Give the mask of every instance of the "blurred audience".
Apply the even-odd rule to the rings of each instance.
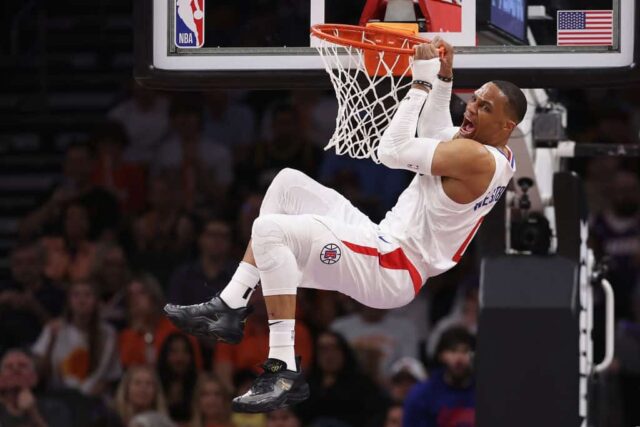
[[[356,313],[339,318],[331,325],[331,329],[340,334],[346,339],[355,351],[364,370],[370,377],[381,383],[389,372],[393,362],[403,357],[409,357],[416,358],[418,354],[418,344],[414,325],[406,319],[395,316],[388,316],[388,311],[371,308],[360,304]],[[402,330],[402,334],[397,333]]]
[[[117,381],[121,373],[120,363],[118,359],[117,338],[115,330],[103,321],[100,316],[98,291],[93,283],[84,281],[74,283],[70,286],[67,306],[62,318],[54,320],[47,324],[32,349],[37,358],[42,373],[52,387],[57,388],[67,387],[77,389],[85,394],[97,396],[107,391],[109,383]]]
[[[384,427],[403,427],[403,413],[404,411],[402,403],[394,403],[388,407],[384,423]]]
[[[455,303],[450,314],[440,319],[434,326],[429,336],[427,343],[427,355],[431,360],[436,356],[437,346],[441,339],[442,334],[451,327],[458,326],[464,327],[468,332],[475,336],[477,332],[478,315],[479,309],[478,288],[469,284],[466,288],[461,289],[460,293],[462,297]]]
[[[594,219],[592,226],[591,235],[592,245],[598,257],[607,256],[609,270],[607,275],[614,289],[616,296],[616,317],[630,317],[630,307],[628,303],[636,280],[640,272],[640,181],[637,174],[622,170],[615,173],[608,191],[610,202],[603,212]]]
[[[311,388],[311,398],[301,405],[264,414],[232,413],[230,396],[244,393],[259,372],[258,364],[267,357],[268,335],[266,308],[258,293],[241,345],[199,341],[178,331],[162,313],[165,293],[172,304],[202,303],[221,290],[228,282],[245,249],[267,185],[282,167],[298,168],[341,192],[376,222],[392,206],[411,175],[321,150],[334,131],[337,106],[332,92],[296,90],[277,93],[213,90],[200,94],[178,94],[169,99],[132,82],[130,97],[112,109],[86,141],[66,145],[61,175],[36,208],[19,221],[19,242],[11,251],[9,269],[0,279],[0,357],[0,426],[229,427],[338,427],[475,425],[474,379],[471,362],[479,308],[477,286],[466,286],[464,278],[476,264],[472,250],[458,270],[430,280],[430,287],[409,306],[388,312],[361,307],[341,294],[306,290],[299,293],[295,344]],[[622,407],[607,422],[625,417],[626,426],[640,425],[637,399],[640,388],[640,211],[638,163],[630,159],[599,157],[571,165],[583,170],[591,209],[592,243],[598,257],[610,257],[610,279],[616,291],[617,332],[615,361],[608,378]],[[620,143],[638,141],[640,105],[633,91],[590,90],[571,93],[569,121],[568,137],[575,140]],[[246,34],[269,33],[271,23],[296,11],[269,11],[262,5],[252,12],[261,29]],[[111,419],[105,405],[114,399],[121,421]],[[235,22],[227,6],[221,3],[219,21]],[[421,361],[437,365],[428,378]],[[14,347],[33,348],[34,358],[18,350]],[[212,372],[203,373],[203,355]],[[74,139],[89,128],[73,130]],[[41,368],[40,382],[33,361]],[[121,379],[121,365],[129,370]],[[65,142],[55,139],[52,148]]]
[[[246,370],[257,372],[260,366],[268,357],[269,343],[269,332],[267,312],[260,287],[252,294],[254,312],[248,319],[245,327],[243,340],[237,345],[226,344],[221,342],[217,344],[214,359],[214,371],[229,390],[233,388],[233,378],[236,373]],[[309,331],[303,321],[297,321],[295,328],[295,346],[296,354],[302,357],[302,369],[306,370],[311,366],[313,350],[313,342]]]
[[[96,245],[92,238],[90,217],[87,209],[84,204],[76,201],[69,203],[64,211],[64,219],[62,235],[43,236],[41,243],[45,249],[46,255],[45,275],[50,279],[58,283],[89,279],[95,260]]]
[[[92,137],[91,142],[97,153],[92,178],[94,183],[110,191],[119,200],[121,212],[128,214],[139,212],[144,207],[145,193],[145,170],[139,165],[130,162],[124,158],[124,152],[129,143],[129,139],[123,126],[118,121],[105,121],[99,125]]]
[[[228,90],[210,90],[204,93],[204,112],[203,119],[205,136],[209,139],[218,141],[233,151],[240,147],[254,143],[255,135],[256,118],[253,112],[248,106],[234,98],[234,97]]]
[[[7,348],[31,345],[39,334],[43,324],[51,318],[60,315],[64,306],[66,297],[64,290],[54,284],[44,276],[45,253],[41,245],[34,243],[17,244],[13,249],[10,256],[10,277],[5,281],[0,282],[0,354]]]
[[[178,330],[163,314],[162,309],[164,302],[162,291],[157,281],[151,275],[144,274],[134,277],[127,287],[128,327],[121,331],[119,337],[120,358],[123,366],[128,367],[140,364],[155,365],[161,348],[168,336]],[[195,352],[193,359],[198,369],[202,368],[202,358],[199,345],[196,339],[190,336],[189,340]]]
[[[287,408],[283,408],[267,413],[267,420],[266,427],[301,427],[302,425],[301,421],[294,408],[288,407]]]
[[[215,205],[224,197],[227,189],[233,180],[233,163],[230,151],[216,140],[210,140],[203,133],[202,100],[196,95],[183,94],[175,97],[171,103],[170,112],[171,133],[162,143],[153,162],[153,166],[156,171],[166,171],[171,172],[175,179],[180,183],[186,209],[195,209],[210,203]]]
[[[231,421],[231,395],[220,380],[211,373],[202,373],[198,378],[192,400],[192,417],[188,427],[231,427],[235,425]]]
[[[125,149],[124,158],[131,162],[145,164],[149,164],[154,157],[162,139],[166,136],[169,130],[169,122],[168,117],[169,103],[162,95],[155,91],[144,88],[132,80],[131,85],[131,97],[116,106],[108,113],[108,117],[119,122],[123,125],[130,143]]]
[[[246,172],[251,172],[258,178],[258,182],[272,179],[280,169],[287,167],[294,168],[314,177],[320,154],[319,148],[314,146],[304,136],[301,130],[300,116],[294,107],[287,103],[277,104],[273,111],[273,118],[270,137],[259,142],[256,147],[254,160]]]
[[[172,333],[165,340],[160,350],[157,365],[157,370],[166,399],[170,418],[177,422],[186,423],[191,419],[192,411],[192,401],[197,378],[197,369],[195,363],[195,350],[187,336],[181,333]]]
[[[150,272],[159,279],[161,283],[166,284],[176,263],[189,258],[195,239],[195,225],[191,215],[183,206],[179,185],[170,175],[157,175],[150,180],[149,191],[149,209],[133,222],[133,252],[132,263],[140,269]]]
[[[55,185],[46,199],[39,207],[24,218],[19,227],[20,234],[24,237],[32,237],[44,233],[49,235],[62,233],[65,209],[72,200],[84,206],[88,214],[91,227],[91,237],[100,238],[106,233],[112,235],[119,224],[120,214],[117,200],[115,196],[103,188],[96,186],[92,181],[96,158],[94,150],[87,144],[76,143],[69,146],[66,151],[63,167],[63,176],[61,182]]]
[[[67,427],[71,425],[72,415],[71,409],[61,401],[50,398],[35,391],[39,381],[34,362],[30,356],[22,350],[13,349],[6,352],[0,361],[0,425],[9,427],[18,426],[41,427]]]
[[[186,305],[200,303],[210,299],[227,285],[236,269],[237,263],[231,259],[232,239],[232,228],[226,221],[215,218],[210,218],[204,221],[198,240],[199,256],[195,261],[188,262],[177,267],[171,278],[168,289],[168,302],[175,304]]]
[[[166,415],[162,413],[155,411],[147,411],[134,416],[129,422],[127,427],[176,427],[176,424]]]
[[[625,421],[625,426],[633,426],[640,425],[640,407],[637,400],[640,395],[640,276],[632,296],[630,303],[632,316],[627,320],[619,320],[617,327],[615,341],[615,358],[612,366],[613,370],[617,373],[620,387],[621,404]]]
[[[388,383],[388,389],[391,399],[396,402],[403,402],[412,388],[419,382],[427,380],[427,374],[425,369],[421,362],[414,358],[404,357],[395,362],[391,368],[391,374]]]
[[[305,425],[348,425],[352,427],[366,426],[373,420],[381,415],[380,411],[384,409],[385,398],[381,389],[361,371],[354,353],[344,338],[335,332],[326,331],[320,334],[316,341],[316,354],[313,367],[309,376],[308,381],[311,393],[310,398],[297,407]]]
[[[124,425],[129,425],[130,421],[137,415],[152,411],[163,415],[167,415],[167,410],[166,403],[159,380],[152,368],[144,365],[130,367],[121,380],[116,393],[115,403],[116,409]]]
[[[436,354],[438,362],[442,367],[433,371],[428,380],[415,386],[410,392],[405,401],[404,407],[403,422],[403,427],[460,426],[475,427],[475,386],[472,365],[472,356],[475,344],[475,340],[465,327],[453,327],[444,332],[438,344]]]
[[[102,243],[97,247],[95,261],[92,271],[92,276],[98,287],[101,304],[101,314],[103,319],[119,330],[125,327],[127,321],[126,290],[127,286],[131,279],[131,273],[126,254],[123,248],[117,244],[113,243]]]

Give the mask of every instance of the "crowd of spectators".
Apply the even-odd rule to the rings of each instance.
[[[226,285],[243,254],[266,187],[283,167],[297,168],[341,192],[375,221],[380,220],[410,179],[410,174],[321,151],[333,131],[336,109],[331,93],[304,90],[284,93],[219,91],[167,95],[132,86],[129,97],[111,110],[93,134],[66,147],[59,180],[39,206],[22,219],[10,262],[11,279],[0,284],[0,426],[70,426],[293,427],[308,426],[361,427],[402,425],[419,426],[474,425],[472,354],[478,314],[477,270],[471,256],[405,308],[388,312],[364,307],[340,294],[303,289],[299,293],[295,344],[311,389],[310,399],[296,407],[265,414],[241,414],[231,412],[231,397],[246,392],[268,352],[267,314],[259,292],[253,296],[254,313],[249,317],[243,342],[236,346],[193,338],[180,332],[162,314],[164,303],[191,304],[206,301]],[[585,166],[585,179],[593,201],[593,247],[611,258],[611,279],[618,293],[619,337],[614,370],[628,396],[638,388],[640,349],[640,186],[637,173],[625,172],[621,161],[597,159]]]

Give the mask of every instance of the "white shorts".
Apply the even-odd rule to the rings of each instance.
[[[414,299],[423,284],[422,276],[392,237],[381,232],[375,223],[351,225],[334,218],[312,215],[313,220],[321,224],[321,228],[313,227],[313,237],[309,242],[309,255],[303,265],[299,266],[302,273],[301,287],[338,291],[351,297],[364,305],[375,308],[386,309],[404,306]]]
[[[322,185],[299,171],[284,169],[274,179],[265,196],[259,216],[269,215],[279,224],[284,233],[284,240],[295,256],[300,275],[299,287],[338,291],[351,297],[363,304],[375,308],[396,308],[407,304],[413,299],[423,284],[423,279],[413,263],[392,236],[380,231],[379,227],[338,192]],[[275,295],[295,291],[295,289],[263,289],[263,293]]]

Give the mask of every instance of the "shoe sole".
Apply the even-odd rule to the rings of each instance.
[[[179,329],[191,335],[203,338],[213,338],[219,341],[231,344],[238,344],[242,339],[242,334],[240,337],[222,336],[212,331],[212,327],[214,326],[214,322],[209,318],[202,316],[190,317],[183,314],[184,313],[169,312],[165,310],[165,312],[170,321]]]
[[[283,394],[275,401],[252,404],[232,401],[232,410],[236,412],[247,413],[262,413],[274,411],[274,410],[290,406],[300,403],[309,398],[310,394],[309,386],[305,383],[298,390]]]

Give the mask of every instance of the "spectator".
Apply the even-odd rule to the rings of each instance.
[[[204,133],[206,137],[212,140],[218,140],[222,144],[233,150],[253,143],[255,135],[255,116],[252,110],[242,103],[231,99],[229,91],[221,90],[211,90],[204,93]]]
[[[475,336],[477,332],[477,325],[479,305],[478,296],[478,290],[474,285],[462,290],[462,298],[461,302],[455,305],[449,315],[439,320],[435,325],[429,337],[427,344],[427,356],[432,360],[435,356],[437,345],[444,331],[456,326],[461,326],[467,329],[468,332]]]
[[[100,292],[101,308],[101,314],[103,319],[119,330],[125,327],[127,311],[126,308],[126,288],[131,278],[131,273],[125,253],[122,247],[114,243],[103,243],[97,247],[95,261],[92,272],[92,275],[98,286]]]
[[[233,164],[231,154],[226,147],[208,139],[203,134],[201,100],[194,96],[182,95],[174,99],[170,108],[170,116],[172,132],[159,148],[154,165],[157,171],[172,171],[182,185],[182,191],[187,209],[191,210],[208,202],[219,203],[229,185],[233,180]]]
[[[615,342],[616,347],[615,351],[614,368],[617,372],[621,388],[621,401],[625,422],[624,426],[635,426],[640,425],[640,409],[638,405],[638,392],[640,389],[640,282],[638,282],[634,291],[631,302],[631,308],[632,316],[627,320],[622,320],[618,323]]]
[[[45,273],[47,277],[56,282],[87,280],[91,274],[91,269],[95,261],[95,244],[91,238],[91,224],[88,209],[78,201],[69,203],[64,214],[63,236],[46,236],[41,239],[42,244],[46,252],[46,258]]]
[[[0,282],[0,354],[6,349],[19,346],[31,345],[39,334],[43,324],[53,316],[59,316],[64,306],[65,293],[43,275],[45,256],[42,247],[35,243],[19,244],[13,249],[10,258],[10,267],[11,277],[5,282]]]
[[[63,403],[35,394],[34,389],[39,381],[34,364],[31,358],[23,351],[14,349],[7,352],[0,361],[0,426],[7,427],[18,426],[41,427],[68,427],[71,423],[71,411]]]
[[[37,356],[40,367],[52,386],[57,388],[66,387],[77,389],[85,394],[96,396],[104,392],[109,383],[118,379],[121,372],[118,356],[116,334],[114,329],[100,319],[98,293],[94,284],[86,281],[73,283],[69,289],[68,301],[64,316],[49,323],[44,329],[33,347],[33,352]]]
[[[169,414],[172,420],[181,423],[187,423],[191,418],[191,407],[197,376],[197,372],[195,364],[195,351],[187,336],[181,333],[172,333],[165,340],[160,350],[157,366],[157,370],[167,403]]]
[[[141,365],[130,368],[123,377],[117,389],[115,401],[116,409],[121,419],[127,426],[134,416],[150,411],[158,412],[166,416],[167,414],[165,399],[158,379],[152,368],[148,366]]]
[[[134,416],[129,423],[127,427],[176,427],[172,420],[167,416],[161,413],[154,411],[148,411]]]
[[[362,207],[365,212],[372,212],[377,215],[386,212],[394,206],[400,194],[406,187],[410,177],[406,171],[394,170],[377,165],[368,159],[356,159],[346,156],[342,156],[330,151],[325,151],[323,157],[319,172],[319,177],[322,182],[337,190],[355,203],[357,207]]]
[[[172,304],[188,305],[211,299],[213,295],[222,290],[230,280],[235,270],[237,264],[231,261],[230,255],[232,240],[230,224],[220,219],[211,218],[205,221],[198,240],[199,256],[197,260],[186,263],[178,267],[172,276],[168,290],[169,300]]]
[[[244,338],[239,344],[235,345],[226,344],[221,342],[217,344],[214,359],[214,370],[226,387],[232,389],[234,374],[244,370],[251,370],[256,371],[262,362],[266,361],[268,354],[269,332],[266,307],[262,300],[261,289],[257,288],[252,297],[259,302],[253,305],[255,311],[248,320],[244,332]],[[311,365],[313,344],[311,336],[305,324],[300,321],[296,323],[295,330],[296,352],[302,357],[302,368],[306,369]]]
[[[609,192],[609,206],[599,215],[595,218],[592,228],[592,241],[596,255],[609,257],[609,278],[616,294],[616,305],[615,309],[617,318],[628,318],[631,314],[628,302],[637,277],[639,272],[637,261],[640,257],[640,182],[636,174],[626,171],[619,171],[614,175]]]
[[[125,149],[129,142],[125,129],[118,121],[104,121],[93,134],[92,142],[98,152],[92,178],[93,182],[112,192],[120,203],[121,212],[131,214],[141,211],[144,206],[145,194],[145,172],[143,168],[124,159],[123,154]]]
[[[253,222],[258,216],[260,211],[260,207],[262,203],[263,196],[254,192],[246,197],[240,208],[237,225],[238,233],[238,242],[236,242],[238,246],[245,249],[251,237],[252,227]]]
[[[474,338],[464,327],[454,327],[444,332],[437,348],[437,359],[443,367],[434,371],[428,381],[419,384],[412,389],[407,397],[404,405],[403,426],[408,427],[416,427],[475,426],[475,386],[471,360],[474,347]]]
[[[265,413],[245,413],[233,412],[231,418],[232,424],[236,427],[266,427],[267,420]],[[258,375],[254,370],[243,370],[238,372],[234,375],[235,395],[241,395],[248,392]]]
[[[143,270],[151,272],[165,284],[176,264],[190,256],[195,238],[195,228],[192,220],[188,213],[183,209],[180,201],[180,191],[178,183],[168,175],[160,175],[152,178],[150,183],[149,198],[150,209],[133,222],[134,253],[132,264]]]
[[[130,326],[121,331],[119,338],[120,358],[123,366],[128,367],[139,364],[155,364],[161,347],[170,334],[178,331],[162,313],[161,309],[164,303],[162,292],[158,283],[152,276],[147,274],[134,277],[127,287],[127,300]],[[198,369],[202,369],[202,358],[199,343],[192,337],[188,337],[195,351],[194,360]]]
[[[403,405],[400,403],[395,403],[388,407],[384,423],[384,427],[403,427]]]
[[[231,419],[231,397],[228,391],[219,379],[210,373],[201,374],[198,380],[193,398],[192,409],[192,420],[188,427],[229,427],[233,426]]]
[[[115,107],[108,114],[109,118],[118,121],[123,125],[131,144],[125,148],[124,158],[129,161],[146,165],[151,162],[155,155],[162,139],[167,135],[169,122],[168,116],[169,104],[167,100],[156,92],[142,87],[132,80],[131,85],[131,97]]]
[[[284,103],[274,107],[271,138],[259,142],[256,148],[253,167],[257,176],[263,180],[267,177],[272,178],[280,170],[286,167],[294,168],[313,176],[317,168],[320,153],[318,148],[313,146],[304,136],[301,129],[297,111],[292,105]]]
[[[267,414],[267,420],[266,427],[301,427],[302,424],[300,419],[292,407],[286,407],[272,411]]]
[[[358,312],[338,319],[332,324],[331,329],[345,337],[355,351],[364,370],[374,380],[381,382],[388,375],[392,363],[402,357],[417,357],[417,340],[415,328],[412,323],[401,317],[387,316],[387,311],[372,308],[360,305]],[[397,333],[402,330],[402,334]]]
[[[346,340],[339,334],[327,331],[320,334],[316,341],[316,357],[308,381],[311,393],[310,398],[299,405],[299,412],[305,424],[343,423],[353,427],[365,426],[376,417],[382,415],[378,412],[385,402],[381,390],[367,377],[361,372],[354,355]]]
[[[416,359],[406,357],[398,360],[391,366],[391,375],[389,383],[389,392],[393,401],[399,402],[403,402],[412,388],[419,382],[427,380],[427,375],[423,365]]]
[[[20,225],[20,234],[24,237],[32,237],[44,233],[50,234],[58,233],[62,230],[63,214],[68,203],[75,201],[83,205],[88,213],[92,230],[93,237],[101,238],[105,233],[113,232],[119,223],[119,216],[118,203],[114,195],[102,188],[95,186],[91,180],[95,163],[95,154],[88,144],[73,144],[68,147],[65,155],[63,180],[53,188],[46,200],[41,206],[27,216]]]

